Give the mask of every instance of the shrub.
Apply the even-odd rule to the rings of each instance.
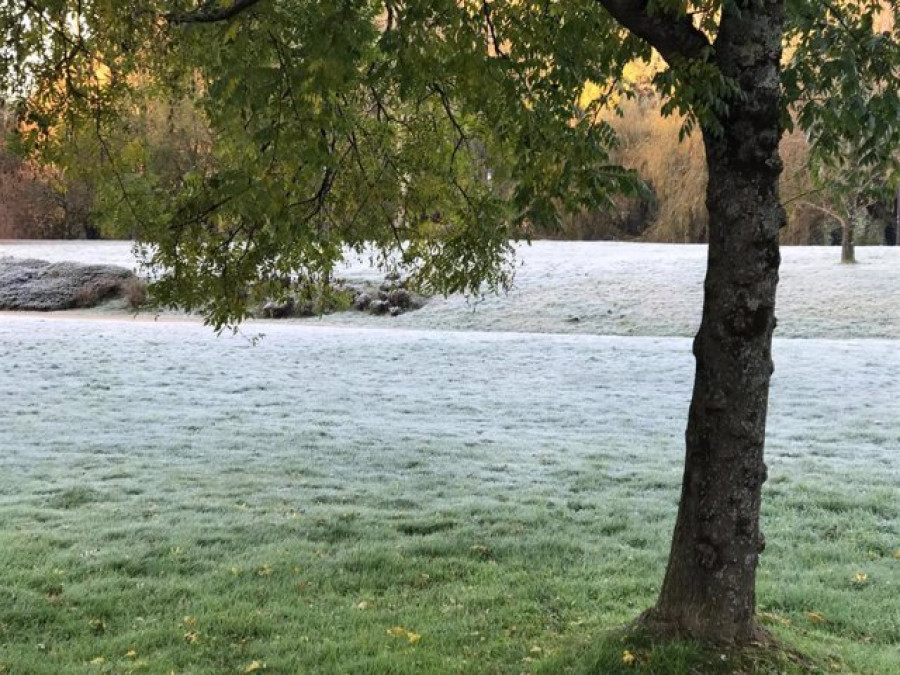
[[[136,310],[146,304],[148,297],[147,286],[145,282],[136,277],[130,277],[123,280],[120,284],[121,297],[126,301],[129,308]]]

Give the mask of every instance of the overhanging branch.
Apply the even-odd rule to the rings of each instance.
[[[222,7],[213,5],[202,7],[193,12],[177,13],[168,13],[163,15],[165,19],[171,23],[179,24],[198,23],[213,23],[227,21],[260,2],[262,0],[234,0],[231,5]]]
[[[691,16],[668,13],[658,8],[651,14],[648,10],[649,0],[598,0],[601,6],[624,27],[656,49],[670,65],[674,59],[703,59],[711,45],[705,34],[694,26]]]

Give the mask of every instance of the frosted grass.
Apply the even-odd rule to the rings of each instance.
[[[215,488],[249,498],[273,499],[295,490],[299,474],[321,499],[352,499],[374,496],[428,500],[431,508],[513,495],[565,499],[590,491],[592,474],[627,485],[633,477],[663,487],[653,511],[671,514],[682,461],[682,440],[693,366],[688,339],[338,329],[280,324],[255,324],[267,337],[254,347],[243,337],[216,337],[195,322],[6,316],[0,321],[0,408],[5,412],[0,434],[2,501],[45,499],[49,490],[72,484],[157,494]],[[897,413],[896,342],[878,340],[780,340],[776,342],[777,371],[773,383],[768,448],[773,482],[838,486],[846,480],[875,491],[895,491],[900,483],[896,454],[900,441]],[[652,503],[656,496],[643,493],[638,501]]]
[[[394,318],[351,312],[304,321],[308,323],[359,327],[560,333],[635,336],[692,336],[699,326],[706,246],[591,242],[540,242],[518,248],[518,268],[515,287],[507,296],[489,296],[474,302],[459,296],[432,299],[424,309]],[[779,337],[860,338],[900,338],[900,247],[859,247],[857,266],[840,265],[838,249],[831,247],[784,247],[777,309]],[[1,242],[0,255],[117,264],[130,268],[136,267],[129,242]],[[362,261],[353,261],[340,274],[349,279],[378,279],[378,275]]]
[[[313,467],[323,486],[335,491],[390,489],[415,494],[424,487],[447,500],[522,488],[553,493],[601,468],[618,476],[650,471],[662,485],[677,486],[693,364],[688,340],[655,335],[691,335],[699,314],[705,247],[608,243],[539,242],[521,250],[517,288],[507,297],[485,299],[474,308],[462,298],[435,299],[424,309],[394,319],[351,313],[304,321],[246,324],[248,337],[263,331],[267,338],[253,348],[245,338],[218,338],[190,320],[136,321],[110,316],[0,314],[0,399],[7,421],[0,430],[3,469],[47,476],[117,463],[138,463],[140,480],[166,490],[164,477],[178,471],[205,476],[209,464],[245,474],[247,482],[260,464]],[[900,443],[897,341],[863,338],[900,336],[900,249],[862,248],[859,266],[840,266],[834,248],[784,248],[778,336],[823,336],[842,339],[777,340],[768,444],[774,470],[826,481],[848,472],[870,485],[897,487],[896,451]],[[129,242],[1,242],[0,255],[134,265]],[[356,262],[345,276],[374,278],[372,270]]]
[[[165,664],[221,664],[223,644],[236,672],[250,661],[232,632],[259,636],[250,644],[280,672],[302,672],[322,659],[279,640],[279,635],[316,635],[307,651],[346,642],[355,662],[341,661],[335,673],[400,663],[385,641],[385,627],[413,620],[425,636],[457,636],[432,657],[445,668],[473,639],[473,626],[491,635],[503,620],[525,628],[521,638],[492,637],[477,663],[517,665],[533,644],[558,645],[563,652],[638,614],[655,596],[676,511],[693,366],[688,329],[699,309],[704,248],[546,243],[526,251],[518,289],[505,299],[488,299],[473,313],[462,298],[433,301],[426,309],[392,320],[350,314],[303,322],[252,322],[243,335],[217,337],[193,318],[131,319],[120,313],[0,313],[0,505],[7,544],[5,661],[35,664],[33,672],[79,672],[101,652],[121,654],[132,647]],[[839,267],[832,249],[785,249],[779,335],[808,332],[829,339],[776,339],[763,522],[769,543],[759,574],[760,609],[775,630],[792,620],[791,638],[842,653],[853,672],[888,672],[896,660],[898,575],[894,553],[900,540],[900,425],[898,421],[897,250],[865,249],[858,267]],[[607,314],[596,320],[584,309],[601,309],[600,297],[619,304],[638,337],[560,333],[626,329]],[[61,246],[61,260],[86,251],[85,262],[114,262],[127,244]],[[180,619],[188,613],[206,618],[207,653],[185,643]],[[300,563],[322,606],[298,604],[289,570]],[[236,577],[228,570],[269,568],[276,591],[258,601],[251,573]],[[578,629],[556,635],[546,623],[562,607],[562,621],[577,620]],[[109,615],[109,636],[83,635],[93,616]],[[375,623],[356,604],[385,595]],[[472,607],[451,616],[443,613],[449,596]],[[828,623],[811,625],[808,612],[820,612]],[[259,618],[259,601],[277,620]],[[862,570],[872,583],[853,585]]]

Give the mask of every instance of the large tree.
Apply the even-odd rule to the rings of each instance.
[[[645,624],[665,634],[747,643],[760,636],[754,617],[757,560],[765,545],[759,524],[761,489],[767,475],[763,456],[779,261],[778,233],[785,220],[778,193],[780,137],[791,118],[789,103],[826,160],[851,141],[872,164],[890,156],[900,137],[900,106],[895,88],[900,62],[896,4],[869,0],[562,0],[536,3],[517,0],[256,0],[208,1],[7,0],[0,11],[6,46],[1,53],[7,89],[23,94],[24,128],[47,156],[65,157],[65,138],[53,132],[63,117],[69,130],[89,123],[104,148],[121,147],[125,114],[151,95],[192,99],[211,130],[208,155],[173,187],[156,181],[141,150],[107,158],[118,197],[111,206],[111,217],[133,220],[160,271],[156,293],[163,303],[202,310],[217,327],[244,319],[255,299],[277,292],[286,277],[315,283],[327,279],[347,246],[408,269],[417,282],[439,292],[476,291],[509,283],[510,240],[566,208],[602,204],[618,191],[636,188],[635,176],[610,165],[607,152],[615,140],[605,116],[617,97],[629,94],[620,76],[625,65],[657,50],[669,67],[655,79],[670,111],[684,115],[686,132],[702,133],[708,165],[709,253],[701,327],[694,343],[696,374],[687,430],[684,481],[669,562],[658,603],[642,617]],[[606,92],[584,110],[577,103],[588,82]],[[894,12],[884,32],[874,30],[874,15]]]

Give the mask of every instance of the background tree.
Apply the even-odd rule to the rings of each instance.
[[[779,198],[779,146],[792,100],[800,104],[799,120],[823,157],[835,156],[849,140],[877,158],[900,137],[900,107],[894,87],[900,56],[896,31],[876,34],[870,17],[885,7],[875,0],[848,0],[838,3],[797,0],[566,0],[554,3],[363,0],[236,0],[230,3],[136,0],[126,5],[98,1],[56,2],[42,8],[27,0],[9,0],[0,11],[0,25],[5,33],[4,76],[20,74],[19,90],[28,90],[34,142],[51,149],[57,139],[45,131],[60,117],[93,119],[99,137],[114,131],[130,107],[141,104],[140,81],[189,95],[211,131],[210,161],[183,174],[176,191],[163,189],[119,157],[114,174],[123,195],[120,217],[131,217],[142,236],[155,245],[149,260],[161,271],[154,289],[162,303],[202,310],[217,328],[246,317],[251,303],[290,276],[318,282],[328,278],[347,246],[409,270],[415,282],[436,292],[477,291],[509,285],[510,238],[556,219],[560,210],[600,204],[636,183],[634,175],[610,165],[614,133],[594,102],[586,110],[577,105],[586,81],[618,90],[626,65],[657,50],[667,66],[654,80],[667,111],[683,114],[685,132],[698,131],[706,151],[709,255],[702,320],[694,345],[697,366],[687,431],[683,488],[670,557],[658,602],[642,619],[657,633],[748,643],[763,637],[754,620],[756,566],[765,542],[759,529],[761,488],[767,474],[763,457],[779,257],[778,234],[786,219]],[[785,42],[795,50],[786,70],[781,55]]]

